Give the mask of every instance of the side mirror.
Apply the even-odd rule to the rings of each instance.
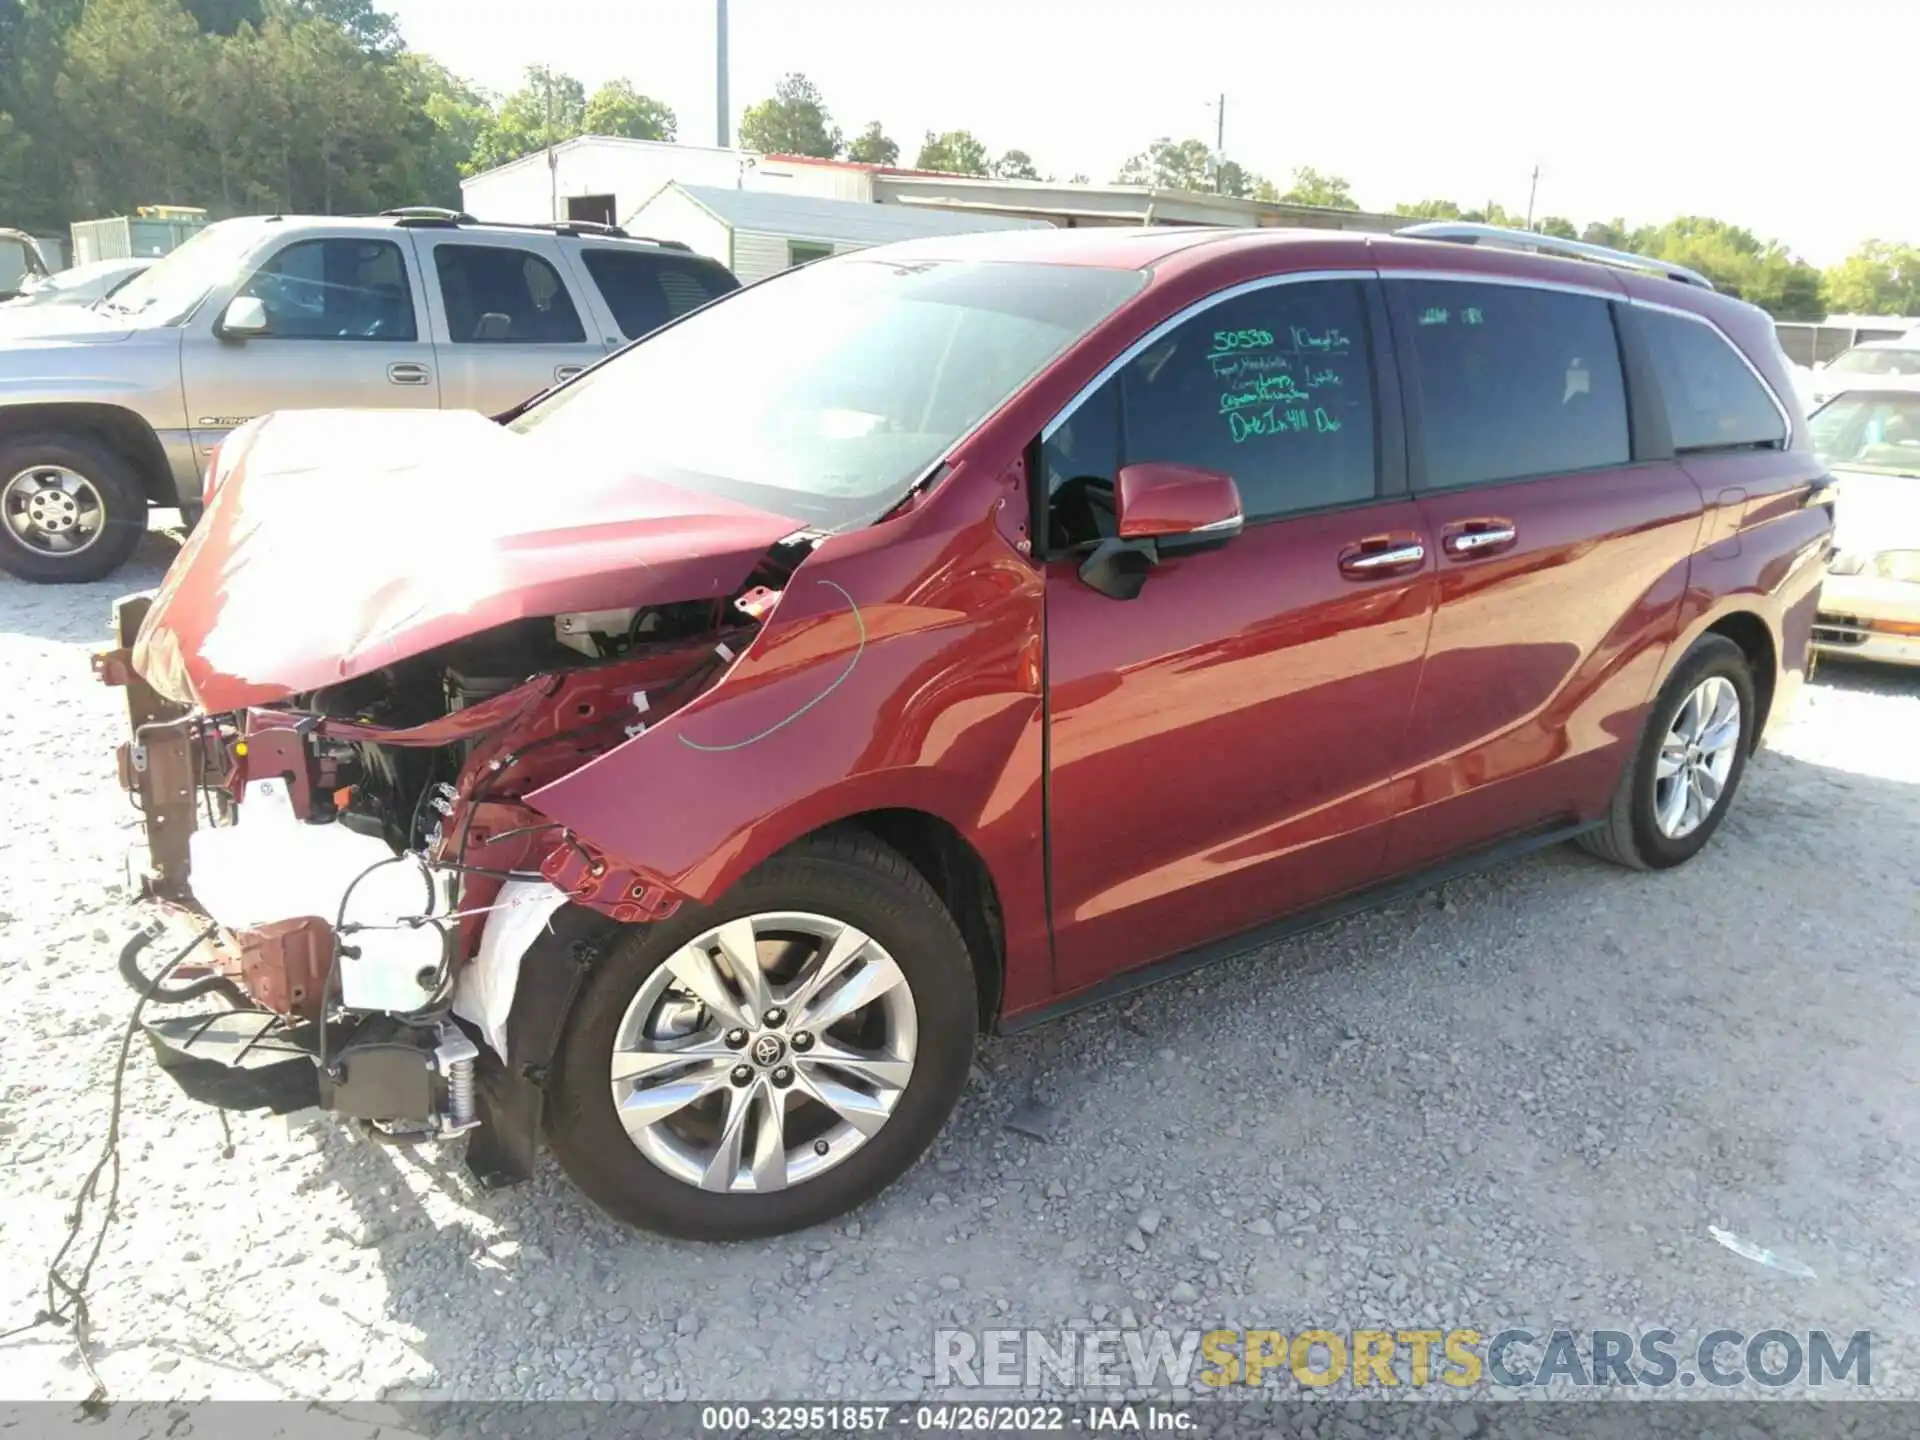
[[[223,338],[243,339],[268,333],[270,327],[265,305],[257,296],[241,295],[231,300],[222,315],[217,330]]]
[[[1210,548],[1237,536],[1243,525],[1243,511],[1235,482],[1227,474],[1183,465],[1153,462],[1128,465],[1121,469],[1116,480],[1115,506],[1118,535],[1122,540],[1151,539],[1163,542],[1192,542],[1177,548]]]
[[[1103,541],[1087,558],[1078,571],[1083,582],[1112,599],[1132,599],[1141,591],[1149,572],[1163,554],[1185,554],[1220,547],[1239,534],[1245,521],[1235,481],[1224,473],[1171,463],[1147,462],[1124,466],[1116,478],[1114,501],[1117,537]]]

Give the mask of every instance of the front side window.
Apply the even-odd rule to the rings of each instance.
[[[625,338],[636,339],[695,309],[719,295],[738,288],[738,281],[721,266],[702,259],[605,248],[586,248],[581,253],[584,264]]]
[[[1677,453],[1719,449],[1776,447],[1787,441],[1787,426],[1765,387],[1718,329],[1706,321],[1640,307],[1634,317],[1646,339]]]
[[[1389,283],[1397,330],[1409,355],[1418,408],[1424,487],[1451,488],[1624,465],[1632,452],[1618,343],[1608,302],[1596,297],[1493,283],[1418,280]]]
[[[686,487],[712,491],[830,531],[867,523],[889,508],[947,452],[1062,352],[1145,284],[1139,271],[1038,264],[885,259],[851,256],[780,274],[657,332],[530,408],[510,425],[557,463],[618,453],[623,467]]]
[[[556,269],[544,257],[525,249],[496,246],[441,244],[434,249],[435,266],[452,343],[538,344],[576,344],[585,342],[585,332],[577,311]]]
[[[268,315],[267,339],[339,339],[377,341],[414,341],[417,337],[414,307],[401,250],[390,241],[343,238],[327,238],[293,242],[277,251],[253,273],[236,294],[260,299]]]
[[[1054,429],[1042,450],[1053,512],[1050,543],[1058,549],[1101,537],[1117,470],[1128,463],[1170,462],[1216,471],[1234,478],[1247,519],[1254,520],[1371,499],[1377,486],[1373,384],[1364,294],[1359,282],[1329,281],[1267,285],[1213,305],[1149,344]]]

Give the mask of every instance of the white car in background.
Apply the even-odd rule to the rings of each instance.
[[[1822,587],[1813,635],[1814,647],[1831,655],[1920,667],[1920,388],[1851,390],[1830,401],[1809,419],[1813,445],[1839,482],[1835,552]]]
[[[1920,330],[1898,338],[1863,342],[1840,354],[1825,365],[1811,370],[1795,366],[1795,377],[1809,410],[1844,392],[1866,388],[1877,390],[1920,390]]]
[[[4,308],[14,309],[52,305],[92,305],[114,293],[154,263],[154,257],[133,257],[92,262],[43,276],[25,278],[18,297],[4,302]]]

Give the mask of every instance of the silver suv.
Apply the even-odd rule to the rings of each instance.
[[[550,226],[490,225],[450,211],[411,209],[369,218],[272,217],[236,219],[209,226],[126,287],[92,308],[65,307],[0,314],[0,568],[33,582],[101,579],[124,562],[145,528],[149,506],[179,506],[191,523],[201,507],[201,480],[214,447],[232,428],[271,410],[324,407],[473,409],[494,415],[571,376],[608,353],[739,285],[729,270],[678,245],[630,237],[617,228],[575,222]]]

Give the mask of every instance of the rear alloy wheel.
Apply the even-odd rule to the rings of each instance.
[[[125,563],[145,529],[149,507],[133,470],[119,454],[86,438],[62,434],[20,435],[0,442],[0,568],[24,579],[43,583],[84,582],[104,578]]]
[[[629,1223],[683,1237],[727,1239],[780,1233],[835,1218],[880,1190],[917,1159],[947,1117],[965,1081],[977,1025],[969,956],[952,919],[923,879],[897,853],[869,837],[849,833],[819,838],[769,861],[714,907],[697,907],[631,934],[597,966],[567,1026],[548,1101],[548,1137],[564,1169],[604,1209]]]
[[[1633,868],[1656,869],[1679,865],[1703,848],[1723,818],[1744,771],[1757,719],[1751,671],[1743,651],[1725,636],[1704,636],[1684,657],[1651,707],[1645,728],[1602,824],[1580,840],[1593,853]]]

